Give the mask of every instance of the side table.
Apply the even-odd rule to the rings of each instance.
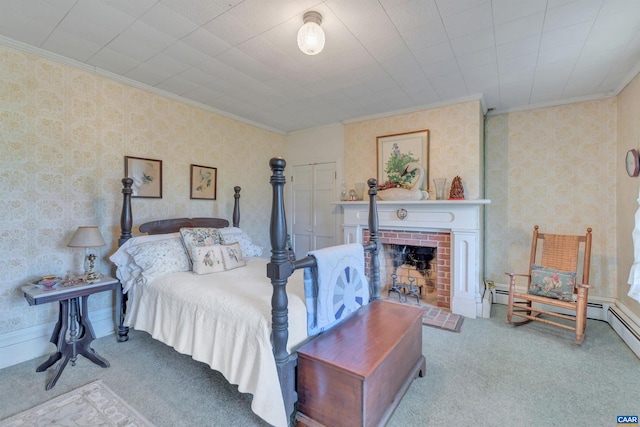
[[[60,306],[59,315],[51,337],[50,341],[57,346],[57,351],[50,356],[47,361],[37,367],[36,372],[43,372],[60,360],[54,375],[45,386],[46,390],[53,388],[69,360],[74,366],[78,355],[82,355],[94,363],[104,368],[109,367],[109,362],[98,354],[90,347],[90,343],[95,339],[95,333],[89,319],[87,305],[87,298],[94,293],[120,288],[119,280],[104,276],[98,281],[90,284],[83,283],[67,286],[59,284],[52,289],[48,289],[40,285],[27,285],[22,288],[24,296],[30,305],[38,305],[58,301]]]

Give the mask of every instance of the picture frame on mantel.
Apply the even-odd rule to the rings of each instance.
[[[162,198],[162,160],[125,156],[124,161],[125,176],[133,179],[132,193],[132,197],[145,198]]]
[[[190,186],[190,199],[212,200],[216,200],[217,194],[217,168],[192,164],[191,163]]]
[[[403,156],[409,156],[415,159],[424,167],[425,177],[424,185],[426,186],[429,181],[429,129],[412,132],[381,136],[377,137],[377,176],[379,184],[383,184],[390,180],[386,170],[388,163],[392,156],[402,155]]]

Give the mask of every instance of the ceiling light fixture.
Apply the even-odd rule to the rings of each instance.
[[[298,46],[302,52],[308,55],[315,55],[319,53],[323,50],[325,43],[325,37],[324,32],[321,27],[322,17],[319,12],[312,11],[304,13],[303,20],[304,24],[298,32],[297,38]]]

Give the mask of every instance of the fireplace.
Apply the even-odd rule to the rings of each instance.
[[[450,310],[450,233],[422,231],[390,230],[380,230],[379,238],[382,245],[382,249],[379,255],[381,268],[381,294],[393,296],[394,292],[388,293],[393,284],[394,273],[396,285],[403,284],[408,286],[408,291],[416,291],[420,301],[431,305]],[[363,229],[363,241],[369,241],[369,229]],[[416,295],[409,292],[411,298]],[[394,293],[397,298],[401,295]]]
[[[473,200],[380,201],[377,204],[379,221],[380,239],[385,253],[388,245],[410,245],[420,247],[435,247],[436,301],[435,305],[470,318],[483,317],[483,275],[482,232],[481,228],[483,207],[489,200]],[[368,238],[368,202],[340,202],[343,212],[343,243],[365,242]],[[387,262],[381,258],[381,284],[384,285],[384,277],[388,274]]]

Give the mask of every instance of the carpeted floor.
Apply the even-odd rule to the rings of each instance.
[[[584,343],[580,346],[573,344],[573,333],[539,323],[516,327],[506,324],[506,306],[493,304],[491,319],[465,319],[460,334],[423,326],[423,350],[427,363],[425,376],[414,381],[388,423],[388,427],[415,427],[458,425],[479,427],[488,426],[616,426],[616,415],[637,415],[640,411],[640,361],[606,322],[589,320]],[[80,356],[76,366],[68,366],[53,389],[45,392],[44,387],[52,372],[36,373],[35,369],[46,356],[0,370],[0,419],[6,418],[79,387],[100,379],[147,419],[158,427],[225,426],[266,426],[250,409],[251,395],[240,393],[218,373],[165,345],[154,340],[146,333],[133,331],[128,342],[118,344],[113,336],[99,338],[92,346],[111,363],[111,368],[101,368]]]

